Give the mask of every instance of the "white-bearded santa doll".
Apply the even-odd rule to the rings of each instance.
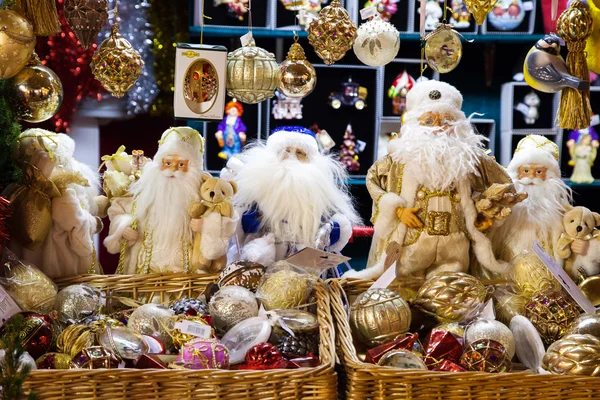
[[[114,198],[108,211],[110,222],[109,234],[103,242],[110,254],[121,253],[120,262],[116,273],[133,274],[160,273],[186,273],[195,272],[190,270],[190,254],[193,242],[193,232],[201,231],[201,220],[189,217],[188,207],[191,203],[200,199],[200,187],[202,182],[203,166],[204,142],[198,131],[188,127],[178,127],[169,129],[162,134],[158,149],[152,161],[145,162],[141,176],[128,190],[129,196]]]
[[[67,277],[81,274],[102,272],[97,259],[93,236],[102,230],[102,224],[99,215],[106,204],[106,198],[99,195],[99,178],[97,173],[88,166],[74,159],[75,143],[69,136],[35,128],[24,131],[20,136],[14,151],[15,162],[23,169],[23,183],[16,183],[6,188],[5,195],[10,199],[14,199],[16,207],[27,207],[27,198],[31,199],[32,193],[26,194],[29,189],[34,186],[36,194],[45,193],[38,199],[43,200],[37,206],[45,203],[44,210],[30,211],[23,209],[17,210],[11,224],[13,231],[9,248],[20,258],[35,265],[51,278]],[[44,237],[36,237],[31,233],[40,231],[42,225],[49,227]],[[47,222],[39,221],[46,218]]]
[[[396,260],[396,276],[430,277],[442,271],[468,272],[470,264],[470,251],[473,251],[484,267],[495,272],[501,272],[508,269],[508,264],[494,258],[491,243],[482,232],[507,213],[507,208],[486,198],[491,190],[501,199],[514,201],[516,197],[510,179],[501,166],[485,154],[483,143],[485,138],[477,134],[462,111],[462,96],[456,88],[444,82],[428,81],[417,83],[407,95],[405,121],[398,139],[391,141],[388,155],[378,160],[370,169],[367,176],[367,187],[374,203],[373,215],[374,235],[367,269],[363,271],[350,271],[344,276],[376,279],[384,272],[386,255],[390,243],[396,246],[398,256]]]
[[[233,200],[241,216],[241,242],[244,246],[241,257],[268,265],[274,261],[281,260],[306,247],[315,247],[332,252],[340,252],[348,242],[352,234],[352,226],[361,220],[355,210],[346,185],[347,173],[343,166],[329,155],[320,154],[314,133],[307,128],[290,126],[275,129],[264,143],[256,143],[245,149],[241,156],[239,170],[235,177],[239,190]]]

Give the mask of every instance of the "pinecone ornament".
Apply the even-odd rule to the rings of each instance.
[[[600,376],[600,339],[588,334],[572,334],[566,336],[562,339],[555,342],[549,347],[543,358],[543,368],[555,374],[567,375]]]
[[[286,357],[289,358],[305,357],[312,353],[313,355],[318,356],[319,340],[318,335],[316,335],[312,332],[302,333],[295,333],[294,338],[287,332],[280,337],[280,342],[277,347],[280,353]]]
[[[208,314],[208,310],[207,305],[200,300],[186,297],[184,297],[172,303],[169,307],[176,315],[184,314],[188,316],[192,316]]]

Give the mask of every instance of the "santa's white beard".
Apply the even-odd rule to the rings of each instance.
[[[192,232],[189,225],[190,219],[188,208],[191,202],[199,200],[201,171],[190,166],[188,172],[184,173],[179,171],[175,173],[169,170],[161,171],[161,166],[154,160],[145,165],[141,178],[131,186],[130,191],[134,196],[136,204],[135,217],[139,222],[141,231],[152,233],[152,240],[155,245],[166,247],[174,245],[180,246],[182,239],[189,243],[192,239]]]
[[[262,145],[256,145],[245,150],[241,160],[246,164],[236,176],[239,190],[234,199],[235,203],[241,214],[256,204],[261,212],[261,226],[274,233],[279,240],[311,246],[322,223],[337,213],[343,214],[354,224],[359,222],[360,218],[356,213],[344,182],[347,177],[347,173],[340,164],[328,156],[318,154],[312,155],[309,162],[303,163],[294,159],[280,160],[277,152]]]
[[[409,171],[411,175],[420,183],[431,189],[440,190],[447,190],[452,188],[458,180],[464,178],[471,173],[477,173],[477,166],[480,158],[483,154],[483,141],[487,139],[475,133],[469,121],[465,119],[455,123],[445,132],[439,132],[441,128],[421,126],[418,120],[414,119],[405,123],[402,127],[396,150],[390,154],[394,162],[399,162],[405,165],[405,172]]]

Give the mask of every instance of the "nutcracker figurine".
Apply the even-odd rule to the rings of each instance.
[[[241,152],[246,140],[246,127],[241,118],[244,110],[242,104],[234,99],[226,104],[225,110],[226,116],[218,126],[218,129],[215,135],[219,143],[219,147],[223,150],[217,155],[221,158],[226,160]]]

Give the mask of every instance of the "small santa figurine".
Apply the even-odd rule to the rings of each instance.
[[[241,118],[243,114],[243,106],[235,99],[227,103],[225,110],[226,116],[219,124],[215,136],[222,151],[218,153],[219,157],[226,160],[241,152],[246,142],[246,127]]]
[[[347,173],[342,165],[331,157],[320,153],[315,135],[312,131],[303,127],[290,126],[274,129],[266,143],[256,143],[241,154],[242,165],[235,177],[239,190],[234,199],[235,204],[241,217],[241,242],[244,246],[242,257],[265,264],[282,259],[306,247],[315,247],[332,252],[341,251],[350,239],[353,225],[359,223],[360,219],[355,210],[346,185]]]
[[[192,202],[200,200],[200,189],[203,166],[204,142],[198,131],[188,127],[177,127],[169,129],[162,134],[157,152],[152,160],[145,163],[141,176],[129,189],[129,196],[114,198],[108,211],[110,222],[109,234],[103,243],[111,254],[121,253],[120,262],[117,272],[128,274],[157,273],[190,273],[190,253],[193,240],[193,232],[198,232],[201,228],[201,220],[189,217],[188,207]]]

